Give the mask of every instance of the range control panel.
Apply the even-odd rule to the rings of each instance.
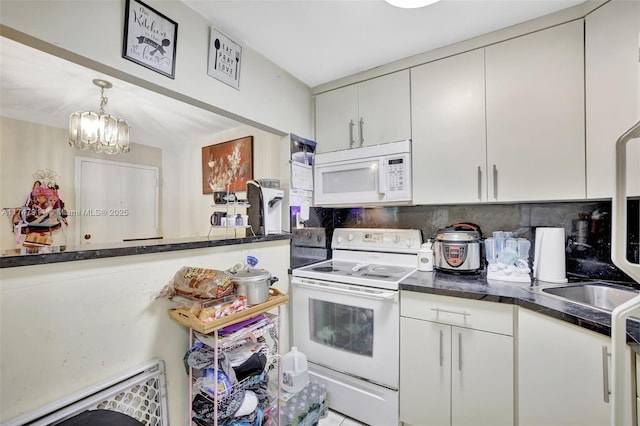
[[[335,228],[332,240],[332,249],[393,252],[404,253],[415,253],[419,249],[422,243],[421,231],[414,229],[397,229],[375,228]]]

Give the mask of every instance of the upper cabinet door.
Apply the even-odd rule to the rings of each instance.
[[[413,150],[414,203],[422,204],[487,201],[486,179],[485,96],[484,49],[479,49],[423,65],[411,69],[411,101]]]
[[[584,52],[584,21],[578,20],[486,47],[487,164],[489,168],[489,201],[523,201],[585,199]]]
[[[359,124],[358,128],[359,132],[359,146],[374,145],[402,140],[411,139],[410,85],[409,70],[405,70],[362,82],[358,86]]]
[[[397,141],[411,138],[410,115],[410,95],[409,70],[394,73],[316,95],[316,132],[317,152],[325,152]]]
[[[612,1],[597,9],[586,17],[586,55],[585,59],[586,81],[586,127],[587,167],[587,198],[609,198],[613,196],[614,188],[615,140],[640,118],[640,66],[638,62],[638,54],[640,26],[640,1]],[[631,196],[640,196],[640,142],[628,143],[627,160],[627,194]]]
[[[317,145],[317,152],[327,152],[354,147],[357,140],[356,130],[358,126],[358,94],[357,85],[353,85],[320,94],[315,96],[316,110],[316,127],[315,134]]]

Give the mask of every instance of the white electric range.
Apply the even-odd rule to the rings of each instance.
[[[328,386],[330,408],[367,424],[397,425],[399,418],[399,330],[400,316],[398,290],[400,282],[416,271],[418,250],[422,244],[421,231],[410,229],[340,228],[334,230],[332,241],[332,259],[292,270],[293,328],[293,344],[308,357],[310,375]]]

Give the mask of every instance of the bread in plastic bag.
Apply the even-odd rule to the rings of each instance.
[[[214,299],[221,298],[230,294],[234,291],[234,286],[231,273],[219,270],[185,266],[176,272],[173,279],[173,287],[177,295],[181,295],[205,299]]]

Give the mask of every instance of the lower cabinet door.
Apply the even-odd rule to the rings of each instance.
[[[403,423],[416,426],[429,425],[449,425],[451,421],[450,397],[451,393],[451,326],[411,318],[401,317],[400,396],[400,418]]]
[[[451,424],[457,426],[475,426],[488,425],[493,426],[514,424],[514,380],[513,376],[514,366],[513,338],[509,336],[452,326],[451,414],[452,418]]]
[[[594,332],[524,309],[519,309],[519,425],[524,426],[601,426],[610,424],[610,358],[610,339]],[[631,371],[628,376],[629,383],[624,385],[626,389],[631,389]],[[630,418],[625,424],[631,424]]]
[[[407,425],[418,426],[434,425],[471,426],[514,425],[514,353],[512,336],[475,330],[405,317],[401,317],[400,396],[400,420]]]

